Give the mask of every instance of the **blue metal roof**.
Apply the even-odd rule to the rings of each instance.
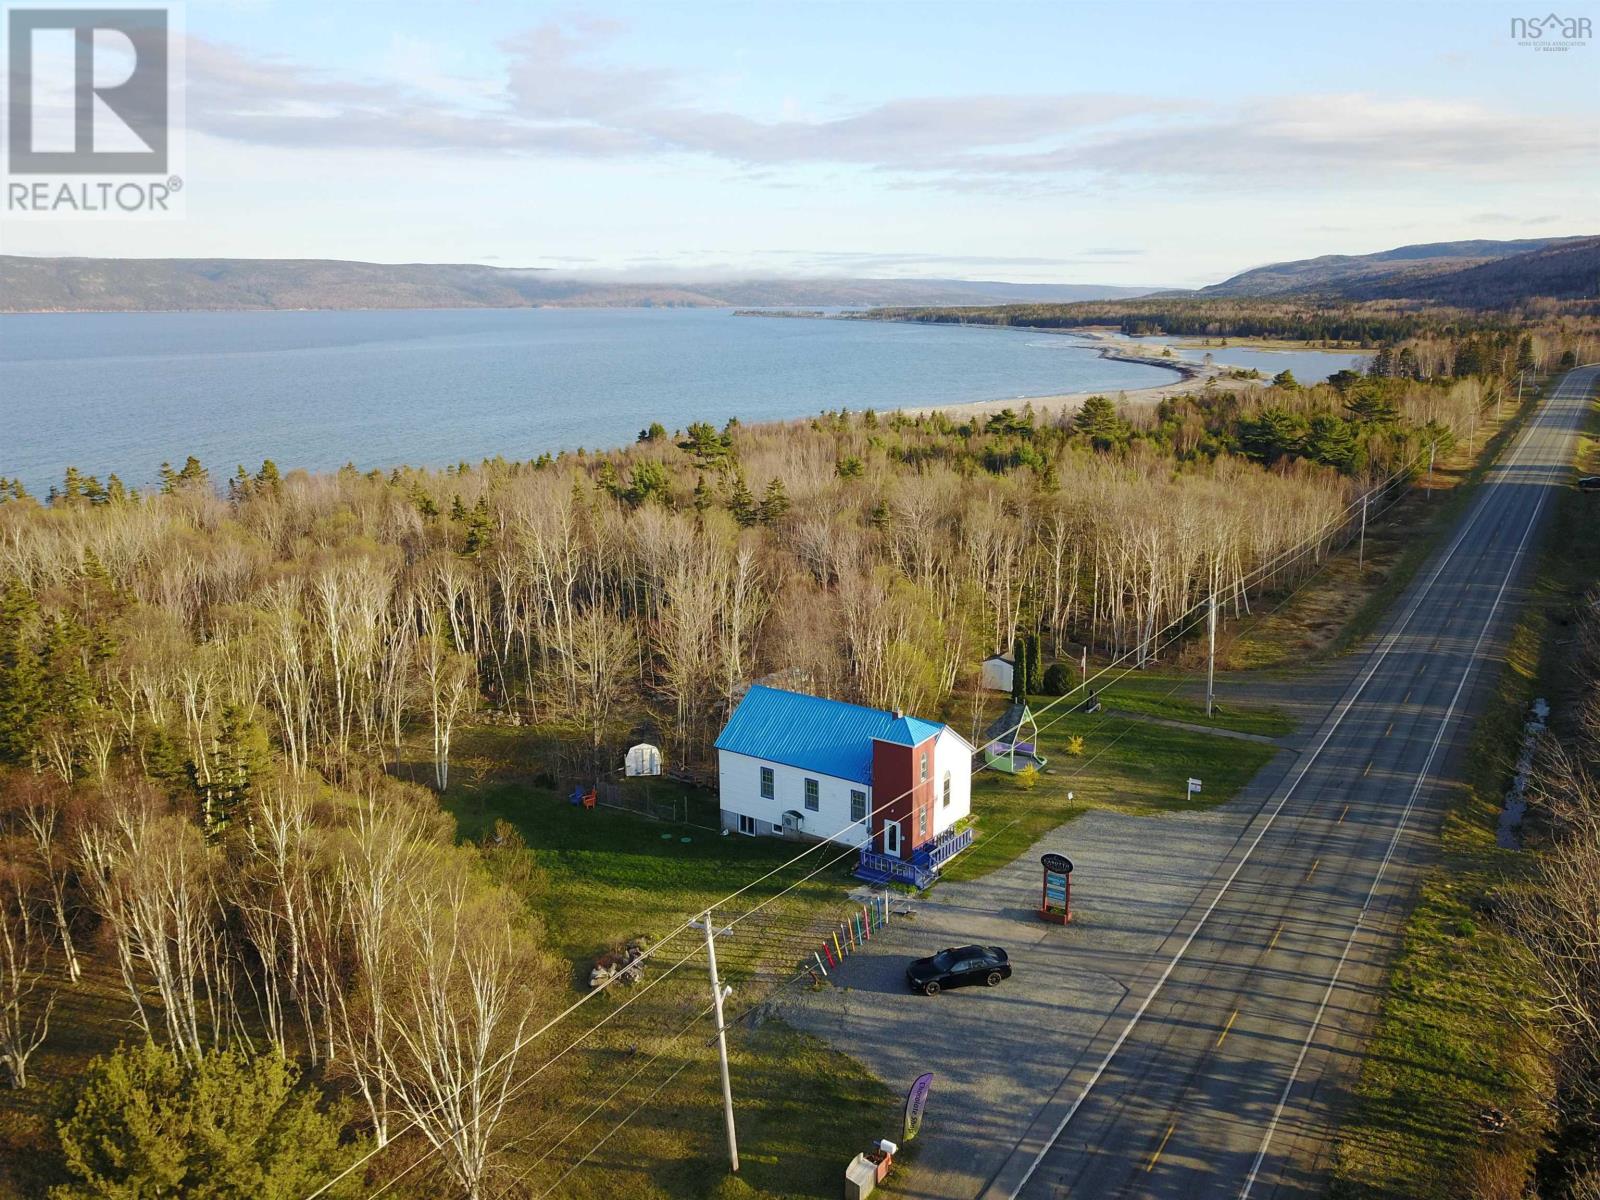
[[[754,685],[734,711],[715,744],[716,748],[868,785],[871,781],[872,741],[876,739],[908,746],[917,745],[938,734],[943,725],[830,699]]]

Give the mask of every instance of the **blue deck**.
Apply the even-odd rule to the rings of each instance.
[[[945,863],[972,844],[975,832],[970,827],[961,831],[949,830],[914,851],[908,859],[886,855],[863,847],[854,873],[856,877],[872,883],[904,883],[923,891],[935,881]]]

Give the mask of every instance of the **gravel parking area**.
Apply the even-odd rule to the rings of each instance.
[[[857,1058],[890,1087],[903,1091],[923,1070],[936,1073],[913,1172],[903,1194],[952,1200],[970,1200],[981,1192],[1186,911],[1272,789],[1295,760],[1294,749],[1283,749],[1238,797],[1217,809],[1144,818],[1093,812],[1056,829],[1016,861],[978,881],[941,884],[926,896],[907,900],[916,915],[898,919],[835,972],[832,987],[785,996],[775,1014]],[[1010,955],[1015,975],[997,988],[966,987],[930,998],[910,993],[904,977],[906,962],[949,946],[974,943],[1003,945]],[[1073,859],[1073,923],[1063,928],[1038,919],[1041,853],[1063,852]]]

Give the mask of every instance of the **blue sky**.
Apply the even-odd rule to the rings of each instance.
[[[585,7],[520,3],[188,3],[186,220],[13,224],[0,240],[15,253],[360,258],[381,261],[467,261],[652,277],[751,273],[956,276],[1066,282],[1197,285],[1264,261],[1436,240],[1600,232],[1600,43],[1552,54],[1517,45],[1509,26],[1524,5],[1456,3],[669,3]],[[1571,8],[1600,24],[1600,8]]]

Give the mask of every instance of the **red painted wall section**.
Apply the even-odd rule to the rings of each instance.
[[[909,858],[913,850],[932,838],[934,825],[935,784],[933,764],[935,738],[930,738],[915,748],[875,739],[873,745],[872,802],[874,813],[872,825],[873,849],[882,853],[884,848],[882,830],[886,819],[900,823],[901,857]],[[926,835],[919,835],[919,820],[925,821]],[[925,759],[927,764],[926,780],[921,766]]]

